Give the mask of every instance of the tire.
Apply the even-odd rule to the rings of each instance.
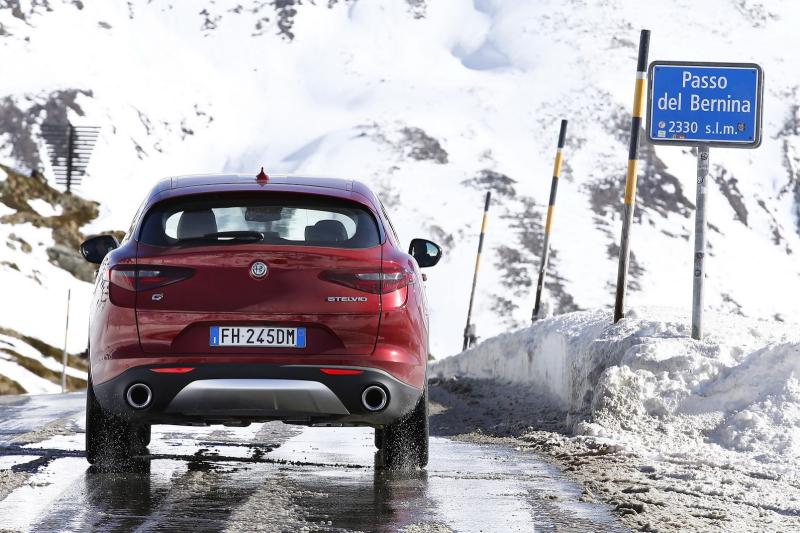
[[[427,385],[422,396],[412,412],[400,420],[381,429],[376,429],[376,442],[379,467],[395,470],[406,469],[423,468],[428,464],[429,448],[429,435],[427,389]]]
[[[97,401],[90,376],[87,386],[86,401],[86,428],[85,439],[86,457],[89,463],[95,465],[112,467],[124,464],[130,457],[131,453],[137,452],[144,445],[145,438],[149,444],[150,426],[136,427],[124,420],[107,413]]]
[[[151,424],[139,426],[137,430],[137,441],[138,442],[134,443],[143,448],[148,446],[151,441]]]

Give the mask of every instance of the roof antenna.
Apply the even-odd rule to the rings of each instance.
[[[260,172],[256,177],[257,181],[261,182],[265,182],[268,181],[269,177],[265,172],[263,167],[262,165]]]

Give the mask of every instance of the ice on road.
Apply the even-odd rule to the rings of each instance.
[[[275,423],[255,424],[247,428],[155,426],[149,452],[127,473],[101,473],[90,467],[83,456],[83,394],[0,398],[0,529],[29,531],[96,530],[288,531],[301,529],[315,531],[613,531],[619,529],[607,507],[581,501],[581,489],[563,478],[555,467],[533,455],[497,445],[482,445],[432,437],[430,466],[425,470],[406,473],[381,472],[374,469],[373,431],[365,428],[302,428]]]

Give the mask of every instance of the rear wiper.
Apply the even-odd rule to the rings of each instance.
[[[194,237],[178,239],[177,243],[198,242],[217,242],[221,243],[230,242],[255,242],[262,241],[264,237],[263,233],[255,231],[224,231],[220,232],[215,232],[206,234],[201,237]]]
[[[223,239],[227,240],[248,241],[258,241],[263,240],[264,236],[263,233],[256,231],[225,231],[221,232],[216,232],[203,235],[203,239],[214,240],[218,240]]]

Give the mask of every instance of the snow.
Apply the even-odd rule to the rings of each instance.
[[[39,339],[52,346],[60,348],[64,347],[67,312],[67,291],[70,291],[69,322],[70,326],[67,338],[67,348],[70,353],[79,353],[87,348],[88,310],[93,285],[75,279],[72,275],[49,262],[47,249],[54,244],[51,229],[35,227],[31,224],[0,224],[0,292],[2,300],[0,307],[0,326]],[[10,356],[0,353],[0,374],[18,383],[29,393],[60,392],[60,386],[40,377],[19,365]],[[0,347],[8,347],[23,356],[38,361],[46,367],[60,374],[61,362],[45,356],[26,343],[10,336],[0,334]],[[68,375],[86,380],[86,373],[68,367]]]
[[[29,393],[51,393],[60,392],[60,386],[46,379],[42,378],[21,366],[4,353],[0,353],[0,375],[12,380],[19,384]]]
[[[575,435],[604,439],[644,456],[668,457],[684,454],[688,461],[745,465],[754,472],[776,472],[791,479],[800,479],[795,463],[800,457],[800,333],[798,325],[714,313],[706,317],[707,334],[702,341],[691,340],[688,316],[669,308],[637,308],[614,326],[609,311],[576,312],[538,321],[531,327],[489,339],[470,350],[434,364],[432,374],[442,377],[463,376],[523,384],[550,395],[569,414],[566,423]]]
[[[3,352],[3,348],[14,352],[25,358],[37,361],[60,376],[62,371],[61,362],[43,355],[33,347],[25,342],[11,336],[0,334],[0,375],[17,383],[28,393],[54,393],[61,392],[60,384],[44,378],[20,365],[14,356]],[[87,381],[87,373],[68,366],[66,370],[67,375]]]
[[[3,516],[4,527],[14,530],[31,530],[40,516],[44,514],[56,499],[75,482],[85,476],[86,468],[85,458],[80,457],[55,458],[48,469],[33,474],[26,484],[13,492],[0,503],[0,512]]]
[[[93,285],[78,280],[64,270],[50,263],[46,251],[54,242],[50,228],[37,228],[30,224],[0,224],[0,287],[3,303],[0,307],[0,326],[37,338],[56,347],[63,347],[67,308],[67,294],[70,290],[70,326],[67,346],[70,353],[78,353],[87,349],[88,311]],[[27,252],[17,239],[21,239],[32,248]]]
[[[61,214],[62,210],[61,206],[53,206],[48,202],[42,199],[35,199],[33,200],[29,200],[28,203],[34,210],[44,217],[48,217],[57,216]]]
[[[51,357],[44,356],[40,352],[30,345],[16,338],[0,334],[0,345],[5,344],[10,347],[16,352],[24,357],[38,361],[46,367],[59,373],[63,370],[60,362]],[[67,375],[79,378],[83,380],[87,380],[87,373],[68,366],[66,370]]]
[[[22,21],[3,9],[0,20],[9,35],[3,37],[0,59],[8,71],[37,73],[5,79],[4,90],[25,105],[27,95],[40,100],[48,91],[72,87],[93,91],[76,99],[85,115],[70,114],[74,123],[103,126],[88,173],[77,192],[101,203],[101,216],[86,232],[126,227],[148,189],[164,175],[221,171],[256,172],[263,164],[270,171],[359,177],[381,193],[402,239],[425,237],[448,241],[443,262],[427,274],[432,326],[431,352],[439,358],[457,351],[465,318],[484,190],[461,184],[487,168],[514,178],[517,198],[494,197],[474,313],[480,336],[488,337],[527,322],[532,298],[530,282],[507,285],[500,247],[522,250],[522,269],[534,278],[538,259],[520,242],[511,217],[521,212],[520,196],[534,197],[534,214],[540,218],[546,204],[558,125],[563,116],[571,121],[553,236],[553,272],[579,308],[595,308],[611,301],[617,261],[609,249],[619,238],[619,204],[600,215],[591,208],[591,188],[606,179],[623,180],[627,159],[626,132],[632,94],[636,41],[640,27],[652,29],[651,58],[761,62],[766,72],[764,143],[758,150],[715,150],[710,157],[713,173],[735,178],[748,214],[747,225],[738,220],[715,182],[709,192],[709,219],[715,228],[710,237],[708,307],[721,311],[740,309],[749,316],[800,318],[800,267],[787,250],[800,251],[791,186],[798,137],[782,134],[797,81],[780,73],[797,71],[800,58],[786,53],[796,41],[797,4],[786,2],[772,5],[734,0],[659,2],[538,2],[447,0],[425,3],[424,17],[416,19],[406,1],[380,0],[295,5],[294,41],[279,37],[271,4],[256,13],[233,1],[201,3],[217,21],[208,29],[195,2],[166,6],[142,0],[76,4],[57,0]],[[643,271],[628,298],[633,305],[684,305],[691,288],[691,217],[669,210],[662,214],[651,208],[633,230],[633,251]],[[696,161],[688,150],[659,146],[656,151],[692,202]],[[411,158],[400,133],[406,127],[421,128],[447,151],[447,164]],[[766,264],[771,272],[757,284],[747,281]],[[68,283],[49,278],[47,287],[64,294]],[[272,20],[264,31],[254,31],[255,22],[265,15]],[[502,296],[514,306],[507,312],[493,305]],[[675,199],[676,184],[664,183],[665,197]],[[34,322],[36,314],[25,313],[17,322]]]
[[[33,455],[8,455],[0,457],[0,470],[7,470],[17,465],[26,463],[30,462],[39,458],[39,456]]]

